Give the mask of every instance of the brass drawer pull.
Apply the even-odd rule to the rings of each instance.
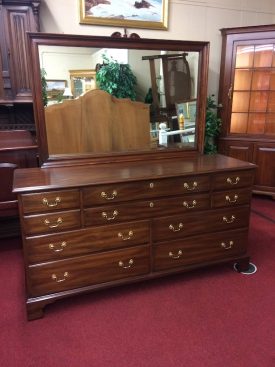
[[[149,185],[149,186],[151,189],[154,188],[154,183],[152,181]]]
[[[189,203],[185,201],[183,203],[183,207],[184,205],[187,209],[191,209],[195,207],[197,203],[195,199],[194,201],[193,199],[192,204],[189,204]]]
[[[107,200],[112,200],[117,197],[117,191],[115,190],[114,189],[112,193],[109,197],[107,193],[103,192],[101,192],[101,197]]]
[[[64,272],[63,277],[64,278],[59,278],[58,280],[58,276],[56,274],[52,274],[51,276],[52,280],[54,280],[57,282],[55,283],[60,283],[65,281],[66,279],[67,277],[68,279],[69,274],[68,272]]]
[[[124,262],[123,261],[119,261],[118,265],[120,266],[118,267],[121,267],[125,269],[129,268],[134,264],[134,260],[132,259],[131,258],[128,262],[128,265],[124,265]]]
[[[183,224],[181,223],[179,223],[178,228],[176,228],[171,224],[169,225],[169,229],[173,231],[173,232],[177,232],[181,230],[183,228]]]
[[[225,199],[230,203],[236,203],[238,199],[238,195],[236,195],[238,194],[234,195],[234,199],[231,199],[229,195],[226,195]]]
[[[61,199],[60,197],[56,197],[54,201],[55,202],[50,203],[47,198],[43,198],[42,203],[47,206],[50,207],[54,207],[58,205],[58,203],[61,203]]]
[[[44,220],[44,224],[48,226],[50,228],[55,228],[59,226],[59,225],[63,223],[63,221],[61,217],[58,217],[57,221],[56,222],[56,223],[51,224],[51,222],[47,219]]]
[[[117,209],[116,211],[115,209],[112,214],[112,216],[108,217],[108,214],[106,212],[102,212],[102,217],[107,220],[110,221],[108,220],[113,220],[117,217],[118,213]]]
[[[190,191],[191,191],[195,190],[198,186],[198,183],[195,181],[194,180],[192,187],[189,186],[189,184],[185,182],[184,184],[184,188]]]
[[[150,208],[153,208],[154,207],[154,203],[152,202],[150,202],[149,205]]]
[[[232,179],[228,177],[226,181],[228,181],[226,182],[232,185],[237,185],[240,180],[240,177],[236,176],[238,177],[236,177],[234,183]]]
[[[221,243],[221,247],[225,249],[226,250],[231,249],[233,247],[234,243],[234,241],[229,241],[229,245],[225,245],[227,244],[223,242]]]
[[[227,223],[233,223],[235,220],[236,218],[233,214],[229,220],[226,216],[223,216],[223,221]]]
[[[53,250],[55,252],[60,252],[64,250],[64,249],[67,245],[68,244],[64,241],[62,242],[61,243],[59,248],[54,248],[57,246],[51,243],[50,245],[49,243],[49,249]]]
[[[124,241],[129,240],[131,239],[133,235],[133,231],[129,231],[127,236],[124,236],[123,233],[119,232],[118,235],[118,237],[122,239]]]
[[[169,257],[171,257],[173,259],[179,259],[182,255],[182,250],[179,250],[176,256],[175,254],[174,256],[173,252],[169,252]]]

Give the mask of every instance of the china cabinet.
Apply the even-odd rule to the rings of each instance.
[[[15,171],[13,192],[18,195],[25,264],[28,319],[43,317],[43,310],[46,305],[63,298],[107,288],[188,271],[200,267],[224,263],[235,263],[239,271],[247,269],[249,264],[248,247],[248,234],[251,192],[255,168],[253,164],[221,155],[209,156],[203,155],[204,130],[209,44],[204,42],[97,37],[70,35],[53,35],[31,34],[30,40],[34,79],[35,111],[39,145],[40,168],[19,169]],[[79,51],[81,62],[86,51],[90,48],[89,60],[97,62],[100,49],[115,50],[117,54],[127,54],[130,66],[136,75],[140,92],[146,95],[150,81],[150,64],[143,62],[142,56],[147,55],[185,53],[190,66],[192,104],[194,115],[192,139],[185,139],[185,128],[191,134],[187,125],[180,130],[161,131],[181,136],[182,140],[177,142],[167,139],[165,144],[151,136],[153,122],[149,105],[142,102],[116,98],[101,90],[91,90],[80,97],[47,107],[43,106],[41,90],[39,49],[40,45],[50,47],[51,53],[64,47],[64,52]],[[165,105],[160,107],[162,123],[169,119],[177,120],[177,115],[172,115]],[[188,103],[186,97],[174,100],[178,103]],[[155,64],[161,71],[161,65]]]
[[[31,78],[28,59],[28,52],[26,31],[39,31],[39,14],[40,0],[1,0],[0,3],[0,129],[21,129],[34,130],[33,101],[31,89]]]
[[[220,111],[223,127],[219,143],[219,151],[224,154],[255,163],[257,167],[253,189],[255,193],[267,194],[275,199],[275,76],[275,25],[270,25],[221,29],[223,43],[222,48],[219,101],[222,106]]]

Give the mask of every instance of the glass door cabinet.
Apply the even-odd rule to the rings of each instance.
[[[221,29],[223,43],[222,52],[220,78],[219,101],[221,105],[220,114],[222,121],[222,132],[219,141],[219,152],[240,159],[249,161],[258,165],[254,188],[254,192],[269,195],[275,198],[275,26],[261,26]]]

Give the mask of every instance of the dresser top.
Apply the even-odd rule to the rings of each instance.
[[[85,165],[47,168],[35,168],[19,169],[15,170],[14,175],[13,192],[27,192],[66,188],[89,186],[93,185],[142,180],[181,176],[222,172],[232,170],[254,169],[256,165],[225,156],[216,154],[218,155],[200,155],[191,158],[170,160],[161,160],[132,162],[116,163],[100,165]]]

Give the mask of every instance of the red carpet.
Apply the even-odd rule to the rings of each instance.
[[[251,261],[257,265],[258,271],[253,275],[248,276],[237,273],[228,265],[214,267],[183,274],[147,283],[142,283],[99,292],[86,296],[61,301],[47,307],[44,319],[28,322],[25,316],[22,255],[17,241],[2,244],[11,248],[0,253],[0,280],[1,290],[0,307],[1,311],[0,328],[0,367],[160,367],[275,367],[275,223],[255,213],[251,213],[250,246]],[[253,201],[253,209],[261,210]],[[275,210],[275,202],[271,202],[271,209]]]

